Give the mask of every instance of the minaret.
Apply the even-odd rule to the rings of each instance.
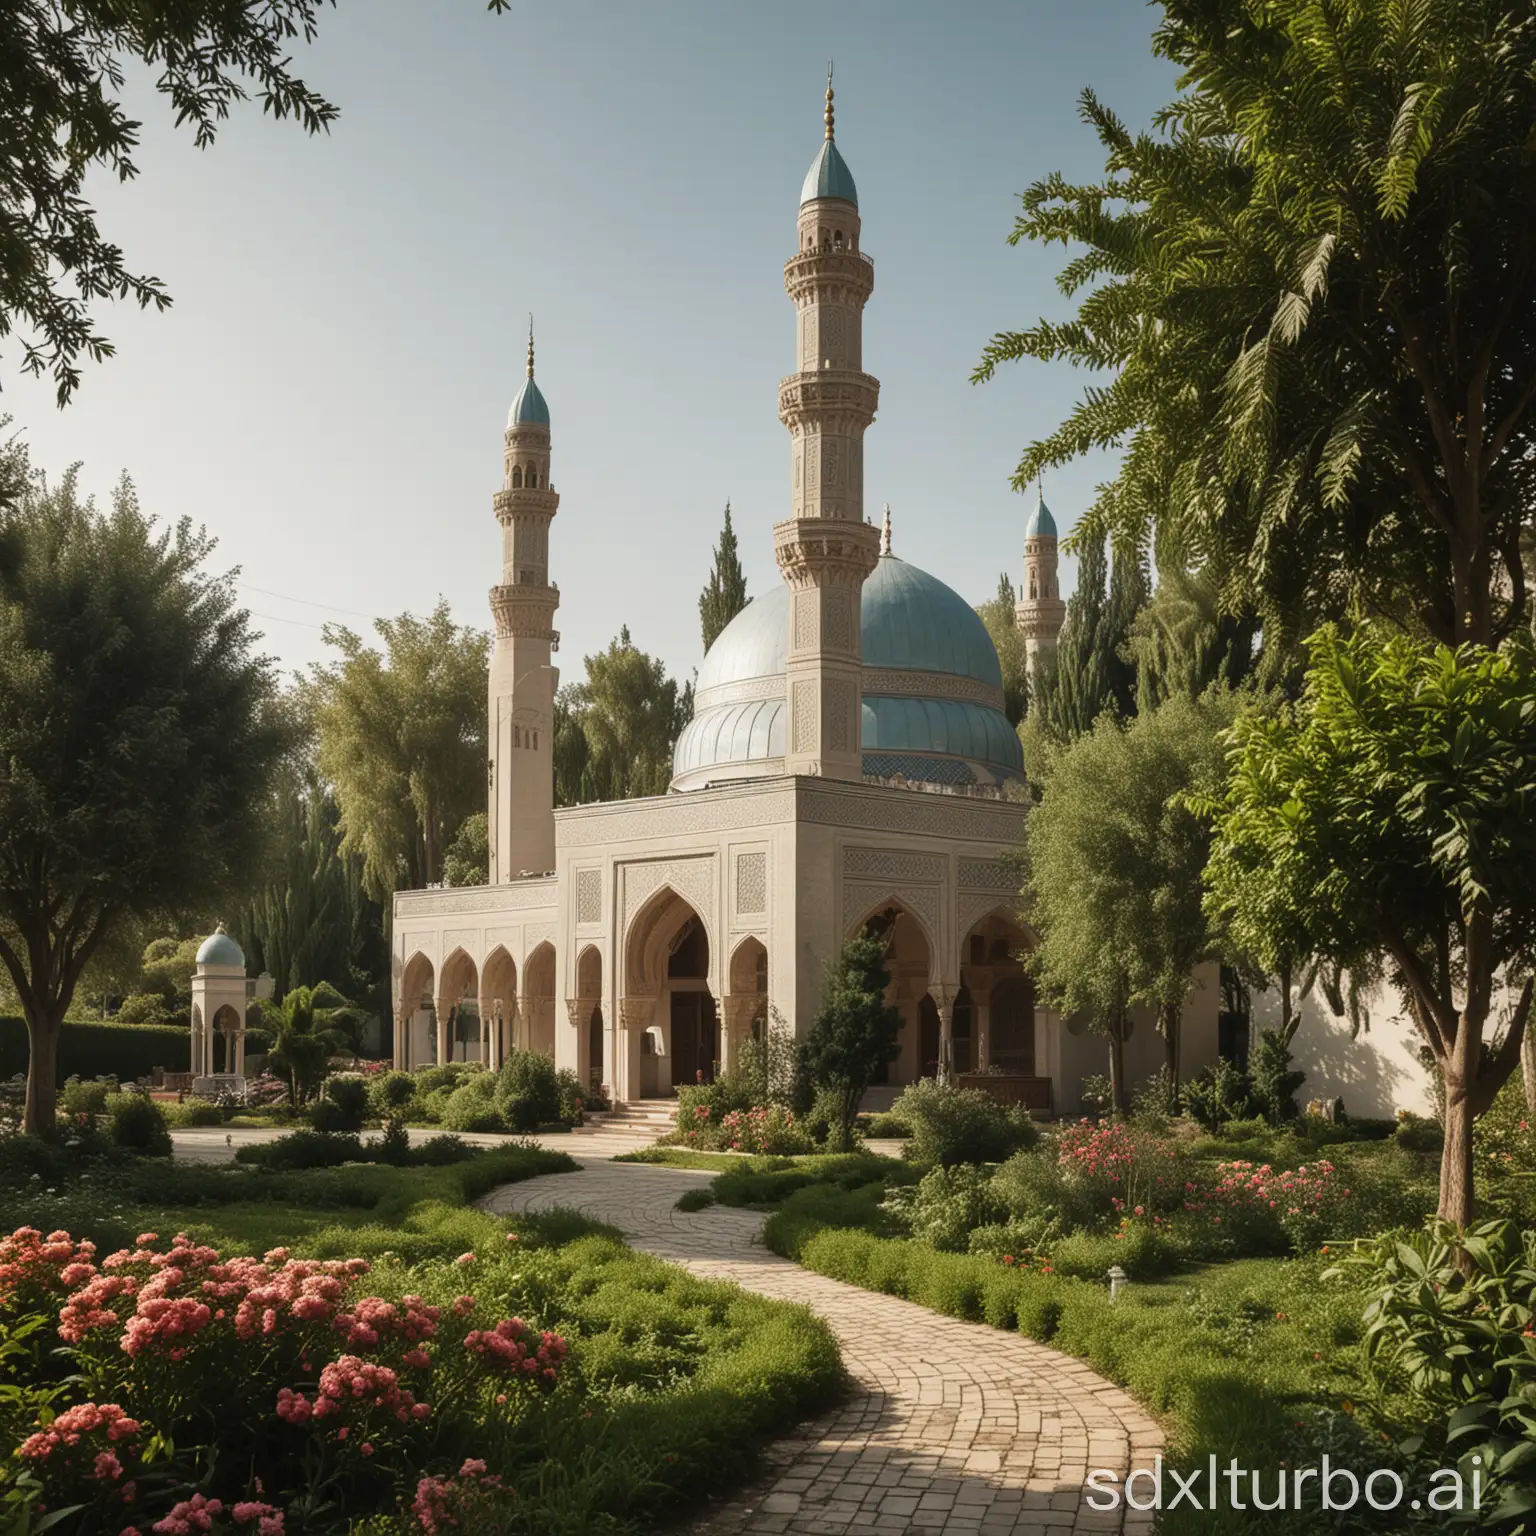
[[[798,313],[798,372],[780,382],[780,417],[792,436],[792,514],[774,528],[776,561],[790,590],[785,769],[788,773],[856,780],[862,778],[860,613],[862,584],[877,563],[879,534],[863,517],[863,437],[876,412],[879,382],[862,371],[862,311],[873,289],[873,263],[859,251],[860,224],[855,183],[834,141],[833,93],[829,68],[823,144],[804,181],[798,218],[798,251],[785,266],[785,285]]]
[[[534,342],[530,318],[526,380],[512,404],[504,437],[504,483],[493,504],[503,535],[503,581],[489,593],[496,628],[489,668],[488,740],[490,745],[488,800],[489,880],[495,884],[554,869],[553,709],[559,674],[550,661],[559,636],[552,626],[560,595],[548,578],[549,527],[560,502],[550,483],[550,419],[547,405],[534,379]]]
[[[1038,665],[1054,655],[1067,608],[1058,593],[1058,535],[1054,520],[1043,499],[1043,482],[1038,488],[1036,506],[1026,527],[1024,551],[1024,584],[1021,599],[1016,606],[1016,623],[1025,640],[1026,675],[1032,677]]]

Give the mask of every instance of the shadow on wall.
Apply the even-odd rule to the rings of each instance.
[[[1300,1005],[1302,1020],[1292,1044],[1295,1067],[1307,1076],[1296,1096],[1300,1108],[1313,1099],[1342,1099],[1347,1113],[1356,1117],[1392,1119],[1400,1108],[1427,1115],[1434,1112],[1429,1076],[1416,1057],[1422,1041],[1393,991],[1384,988],[1370,996],[1368,1010],[1369,1026],[1351,1040],[1349,1020],[1336,1017],[1323,998],[1313,991]],[[1273,989],[1253,995],[1253,1024],[1255,1031],[1279,1025],[1279,998]]]

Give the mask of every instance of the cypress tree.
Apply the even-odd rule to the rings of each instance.
[[[748,602],[746,578],[738,557],[738,544],[733,529],[729,500],[725,506],[723,530],[715,550],[712,572],[699,600],[700,619],[703,643],[706,653],[723,630]]]

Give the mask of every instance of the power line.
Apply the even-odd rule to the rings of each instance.
[[[278,592],[243,582],[235,583],[244,590],[302,605],[377,621],[376,615],[311,600],[300,599]]]
[[[271,622],[277,622],[309,628],[319,631],[323,631],[329,626],[280,616],[261,613],[251,610],[246,610],[250,617]]]

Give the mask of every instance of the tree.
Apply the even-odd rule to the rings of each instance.
[[[1211,845],[1211,828],[1186,802],[1186,797],[1218,794],[1226,774],[1222,735],[1238,714],[1237,698],[1214,689],[1197,700],[1176,696],[1155,711],[1124,724],[1109,716],[1062,750],[1042,799],[1027,817],[1024,899],[1041,939],[1028,964],[1044,988],[1068,1012],[1085,1011],[1111,1039],[1111,1075],[1117,1108],[1124,1110],[1126,1087],[1120,1061],[1125,1009],[1136,1002],[1153,1008],[1165,1038],[1170,1074],[1177,1082],[1182,1009],[1194,967],[1212,954],[1212,937],[1203,913],[1201,879]]]
[[[486,709],[489,639],[485,632],[455,624],[444,600],[427,616],[375,621],[383,651],[367,648],[356,634],[341,626],[326,626],[326,640],[343,654],[339,662],[315,668],[309,687],[318,740],[318,766],[339,804],[343,851],[361,856],[366,890],[382,903],[396,890],[441,883],[447,845],[466,817],[484,805],[486,792]]]
[[[289,989],[326,982],[381,1012],[388,1010],[388,950],[384,939],[384,909],[364,889],[363,857],[344,849],[339,806],[330,792],[311,771],[289,775],[274,800],[269,827],[270,857],[257,882],[237,910],[232,929],[242,943],[249,967],[273,976],[275,1001],[281,1002]]]
[[[1128,649],[1135,668],[1138,711],[1149,711],[1172,696],[1197,697],[1215,683],[1235,688],[1253,675],[1268,676],[1276,670],[1271,659],[1278,647],[1271,647],[1261,667],[1259,647],[1261,628],[1256,612],[1250,607],[1234,614],[1222,610],[1219,583],[1205,568],[1190,571],[1171,562],[1160,566],[1158,586],[1131,626]]]
[[[1069,741],[1087,732],[1106,709],[1119,716],[1133,714],[1136,706],[1135,666],[1126,653],[1132,624],[1148,593],[1145,566],[1134,549],[1116,554],[1112,576],[1107,559],[1107,540],[1101,535],[1082,544],[1077,584],[1069,600],[1054,661],[1039,670],[1032,684],[1041,724],[1060,741]]]
[[[820,1006],[803,1044],[805,1065],[817,1089],[831,1099],[836,1117],[833,1133],[837,1150],[851,1149],[854,1124],[862,1097],[884,1066],[899,1054],[900,1012],[884,1000],[891,979],[886,967],[887,939],[873,935],[846,940],[836,959],[827,965]]]
[[[104,170],[125,183],[138,173],[134,158],[141,124],[126,115],[119,97],[125,80],[121,61],[132,58],[155,70],[155,86],[175,108],[177,127],[190,122],[199,148],[210,146],[233,103],[245,100],[252,81],[264,112],[277,119],[295,118],[310,135],[329,128],[339,111],[291,72],[293,38],[313,41],[322,0],[180,0],[174,5],[125,5],[113,0],[12,0],[0,10],[0,137],[7,151],[0,173],[0,338],[21,334],[24,372],[53,374],[61,407],[79,386],[81,353],[98,361],[113,354],[113,345],[91,328],[90,300],[128,297],[163,310],[172,302],[159,279],[129,272],[120,249],[102,237],[83,194],[89,174]],[[511,0],[488,0],[488,10],[505,11]]]
[[[673,746],[692,713],[692,684],[681,688],[668,676],[663,662],[635,648],[626,625],[605,651],[585,657],[587,681],[563,689],[557,702],[555,742],[557,797],[563,803],[586,803],[665,793],[671,780]]]
[[[1016,614],[1017,596],[1007,573],[999,575],[998,591],[994,599],[978,605],[976,610],[986,628],[996,650],[1002,674],[1005,713],[1011,725],[1017,727],[1024,716],[1028,698],[1024,640],[1018,628]]]
[[[1079,245],[1058,279],[1065,292],[1086,295],[1073,319],[994,337],[975,374],[980,380],[1011,358],[1067,359],[1114,376],[1090,387],[1064,424],[1024,452],[1015,485],[1098,445],[1125,448],[1118,474],[1102,488],[1077,537],[1176,538],[1187,560],[1221,573],[1224,610],[1256,606],[1268,629],[1297,629],[1302,612],[1343,615],[1350,602],[1448,642],[1488,643],[1522,625],[1528,601],[1517,533],[1536,497],[1536,183],[1529,138],[1536,113],[1536,23],[1525,0],[1275,0],[1166,0],[1154,50],[1181,69],[1182,94],[1156,118],[1162,133],[1133,135],[1089,92],[1081,106],[1108,153],[1105,180],[1075,187],[1056,174],[1029,188],[1012,238]]]
[[[330,1055],[356,1046],[357,1013],[337,991],[324,982],[317,988],[297,987],[288,992],[280,1005],[263,1011],[264,1021],[270,1019],[275,1036],[268,1060],[270,1069],[288,1083],[290,1102],[295,1109],[304,1104],[327,1074]]]
[[[488,846],[488,817],[486,811],[473,812],[463,821],[444,859],[444,883],[454,887],[485,885],[488,880],[489,853]]]
[[[25,1127],[36,1134],[53,1129],[58,1032],[86,966],[123,928],[147,921],[171,928],[182,914],[205,911],[237,888],[261,838],[260,808],[288,742],[269,662],[253,657],[248,615],[236,606],[230,579],[211,577],[204,567],[214,543],[188,522],[160,530],[142,513],[130,481],[120,481],[107,514],[80,497],[74,469],[52,486],[13,445],[0,463],[0,623],[0,954],[26,1020],[30,1047]]]
[[[1217,840],[1207,872],[1211,913],[1269,970],[1284,957],[1310,953],[1349,970],[1372,957],[1384,965],[1434,1058],[1444,1087],[1444,1141],[1438,1214],[1465,1227],[1474,1213],[1471,1127],[1519,1061],[1531,1003],[1536,887],[1536,656],[1524,632],[1497,651],[1466,644],[1455,649],[1362,629],[1347,635],[1328,627],[1313,637],[1304,698],[1280,715],[1247,714],[1234,727],[1228,788],[1215,804]],[[1499,981],[1510,983],[1514,1006],[1501,1018],[1493,1003]]]
[[[712,572],[698,602],[704,651],[708,652],[715,640],[735,616],[746,607],[748,600],[746,578],[738,557],[738,542],[733,530],[730,505],[727,500],[724,516],[724,526],[714,554]]]

